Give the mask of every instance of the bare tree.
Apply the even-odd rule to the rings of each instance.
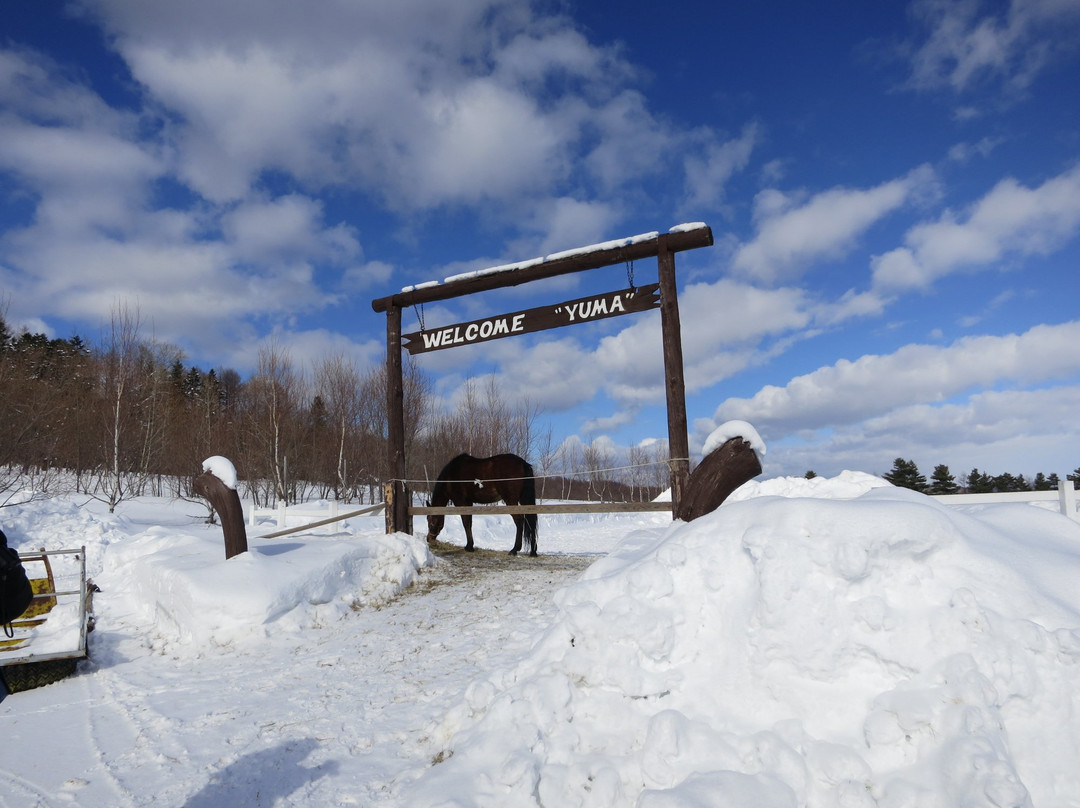
[[[335,452],[334,483],[335,499],[346,499],[350,488],[349,477],[349,446],[360,439],[362,405],[360,397],[363,377],[356,365],[340,353],[323,360],[317,364],[314,373],[314,384],[316,392],[323,400],[329,428],[333,435]]]
[[[256,372],[247,385],[251,438],[254,450],[247,459],[252,477],[266,479],[271,487],[265,492],[267,504],[272,500],[288,502],[290,497],[288,463],[289,449],[295,447],[296,426],[302,391],[302,376],[294,369],[289,352],[274,340],[260,347]],[[258,499],[257,489],[252,494]]]
[[[460,397],[453,411],[435,417],[430,437],[436,445],[443,445],[448,459],[457,453],[466,452],[478,456],[488,456],[508,452],[527,458],[535,451],[537,440],[536,423],[540,410],[525,399],[516,403],[506,400],[498,387],[496,377],[492,374],[483,385],[474,379],[467,380],[461,390]]]
[[[601,438],[583,446],[583,457],[589,480],[590,492],[590,499],[602,500],[607,499],[608,470],[612,464],[612,451],[610,442],[605,439]]]
[[[138,349],[139,365],[135,380],[133,395],[139,438],[138,456],[132,470],[135,495],[146,493],[146,484],[152,481],[159,483],[151,493],[157,496],[164,495],[160,483],[161,473],[172,464],[169,428],[171,419],[177,414],[170,403],[169,367],[181,362],[183,354],[179,347],[162,342],[153,341],[140,344]]]
[[[100,388],[104,407],[102,411],[102,433],[105,438],[104,462],[95,488],[87,493],[107,504],[110,512],[114,512],[117,505],[131,494],[128,484],[128,472],[132,465],[132,448],[137,447],[138,432],[134,397],[139,379],[140,317],[137,307],[134,311],[125,303],[118,303],[113,309],[107,334],[100,350],[99,360]]]
[[[651,464],[649,468],[648,484],[663,492],[671,487],[668,444],[666,440],[657,440],[646,447],[651,457]]]
[[[547,496],[547,480],[551,477],[558,458],[558,448],[553,446],[553,431],[550,424],[539,434],[537,441],[536,454],[537,460],[537,470],[539,474],[538,497],[544,500]]]
[[[643,490],[647,487],[649,455],[648,450],[638,444],[630,447],[627,454],[628,467],[626,478],[630,487],[631,499],[636,499],[642,495]]]

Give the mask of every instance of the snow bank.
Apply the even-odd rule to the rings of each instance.
[[[111,595],[107,606],[113,616],[129,613],[133,621],[153,624],[153,636],[147,640],[177,654],[182,647],[197,655],[207,644],[222,645],[264,637],[268,631],[288,631],[335,621],[357,608],[382,604],[411,584],[418,570],[434,562],[424,540],[401,534],[370,533],[345,539],[249,540],[249,551],[225,560],[219,529],[194,535],[156,526],[129,541],[109,547],[100,586]]]
[[[462,705],[433,726],[435,764],[408,787],[406,803],[433,806],[690,806],[945,808],[951,806],[1073,806],[1080,791],[1080,698],[1076,686],[1080,672],[1080,527],[1058,515],[1020,505],[965,513],[867,475],[847,473],[836,479],[767,481],[741,491],[740,498],[691,523],[633,533],[579,582],[559,593],[560,616],[526,660],[470,685]]]
[[[890,483],[879,477],[863,472],[845,470],[834,478],[816,477],[807,479],[803,477],[781,477],[762,480],[751,480],[736,489],[725,501],[727,503],[767,496],[778,496],[792,498],[852,499],[860,496],[875,488],[892,487]]]

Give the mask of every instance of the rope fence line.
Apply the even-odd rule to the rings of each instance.
[[[651,462],[598,469],[548,474],[537,474],[530,477],[514,477],[496,478],[443,480],[446,482],[491,482],[514,481],[529,479],[554,479],[585,475],[589,475],[662,465],[670,467],[672,463],[681,461],[690,462],[690,458],[670,458],[672,459]],[[439,480],[422,479],[407,479],[389,478],[383,484],[398,482],[406,484],[417,484],[430,485]]]
[[[512,513],[557,513],[600,512],[630,510],[666,510],[672,507],[670,502],[654,503],[615,503],[592,502],[560,505],[508,506],[493,505],[461,507],[410,506],[410,511],[418,515],[433,513],[456,513],[460,512],[497,514]],[[574,472],[537,475],[531,477],[512,477],[484,479],[448,480],[443,482],[463,482],[481,485],[485,482],[517,481],[528,479],[554,479],[611,472],[662,465],[670,467],[673,462],[689,461],[689,458],[672,458],[666,460]],[[270,539],[322,526],[354,517],[373,513],[387,506],[385,502],[318,521],[256,537],[262,539]],[[383,487],[393,483],[432,485],[432,480],[401,480],[392,478],[382,482]],[[257,509],[253,508],[251,512],[252,519]]]

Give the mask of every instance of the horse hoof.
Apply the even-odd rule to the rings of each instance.
[[[509,550],[509,555],[514,556],[516,556],[518,552],[517,550],[511,550],[510,552]]]
[[[463,549],[468,552],[472,552],[476,549],[472,546],[467,546]]]

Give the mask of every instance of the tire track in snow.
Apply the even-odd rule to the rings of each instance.
[[[196,647],[158,644],[153,625],[130,615],[113,615],[113,625],[101,620],[92,645],[93,659],[72,679],[52,687],[80,688],[80,695],[52,706],[48,688],[26,694],[41,706],[21,716],[56,728],[61,741],[75,746],[64,754],[69,766],[34,772],[19,766],[0,788],[0,807],[110,804],[123,808],[238,805],[393,805],[397,787],[432,764],[432,732],[473,681],[518,662],[556,615],[553,592],[575,579],[597,556],[547,555],[531,558],[486,549],[467,554],[459,546],[435,545],[436,565],[424,569],[412,586],[381,607],[363,608],[310,628],[279,630],[270,623],[266,637],[233,646]]]

